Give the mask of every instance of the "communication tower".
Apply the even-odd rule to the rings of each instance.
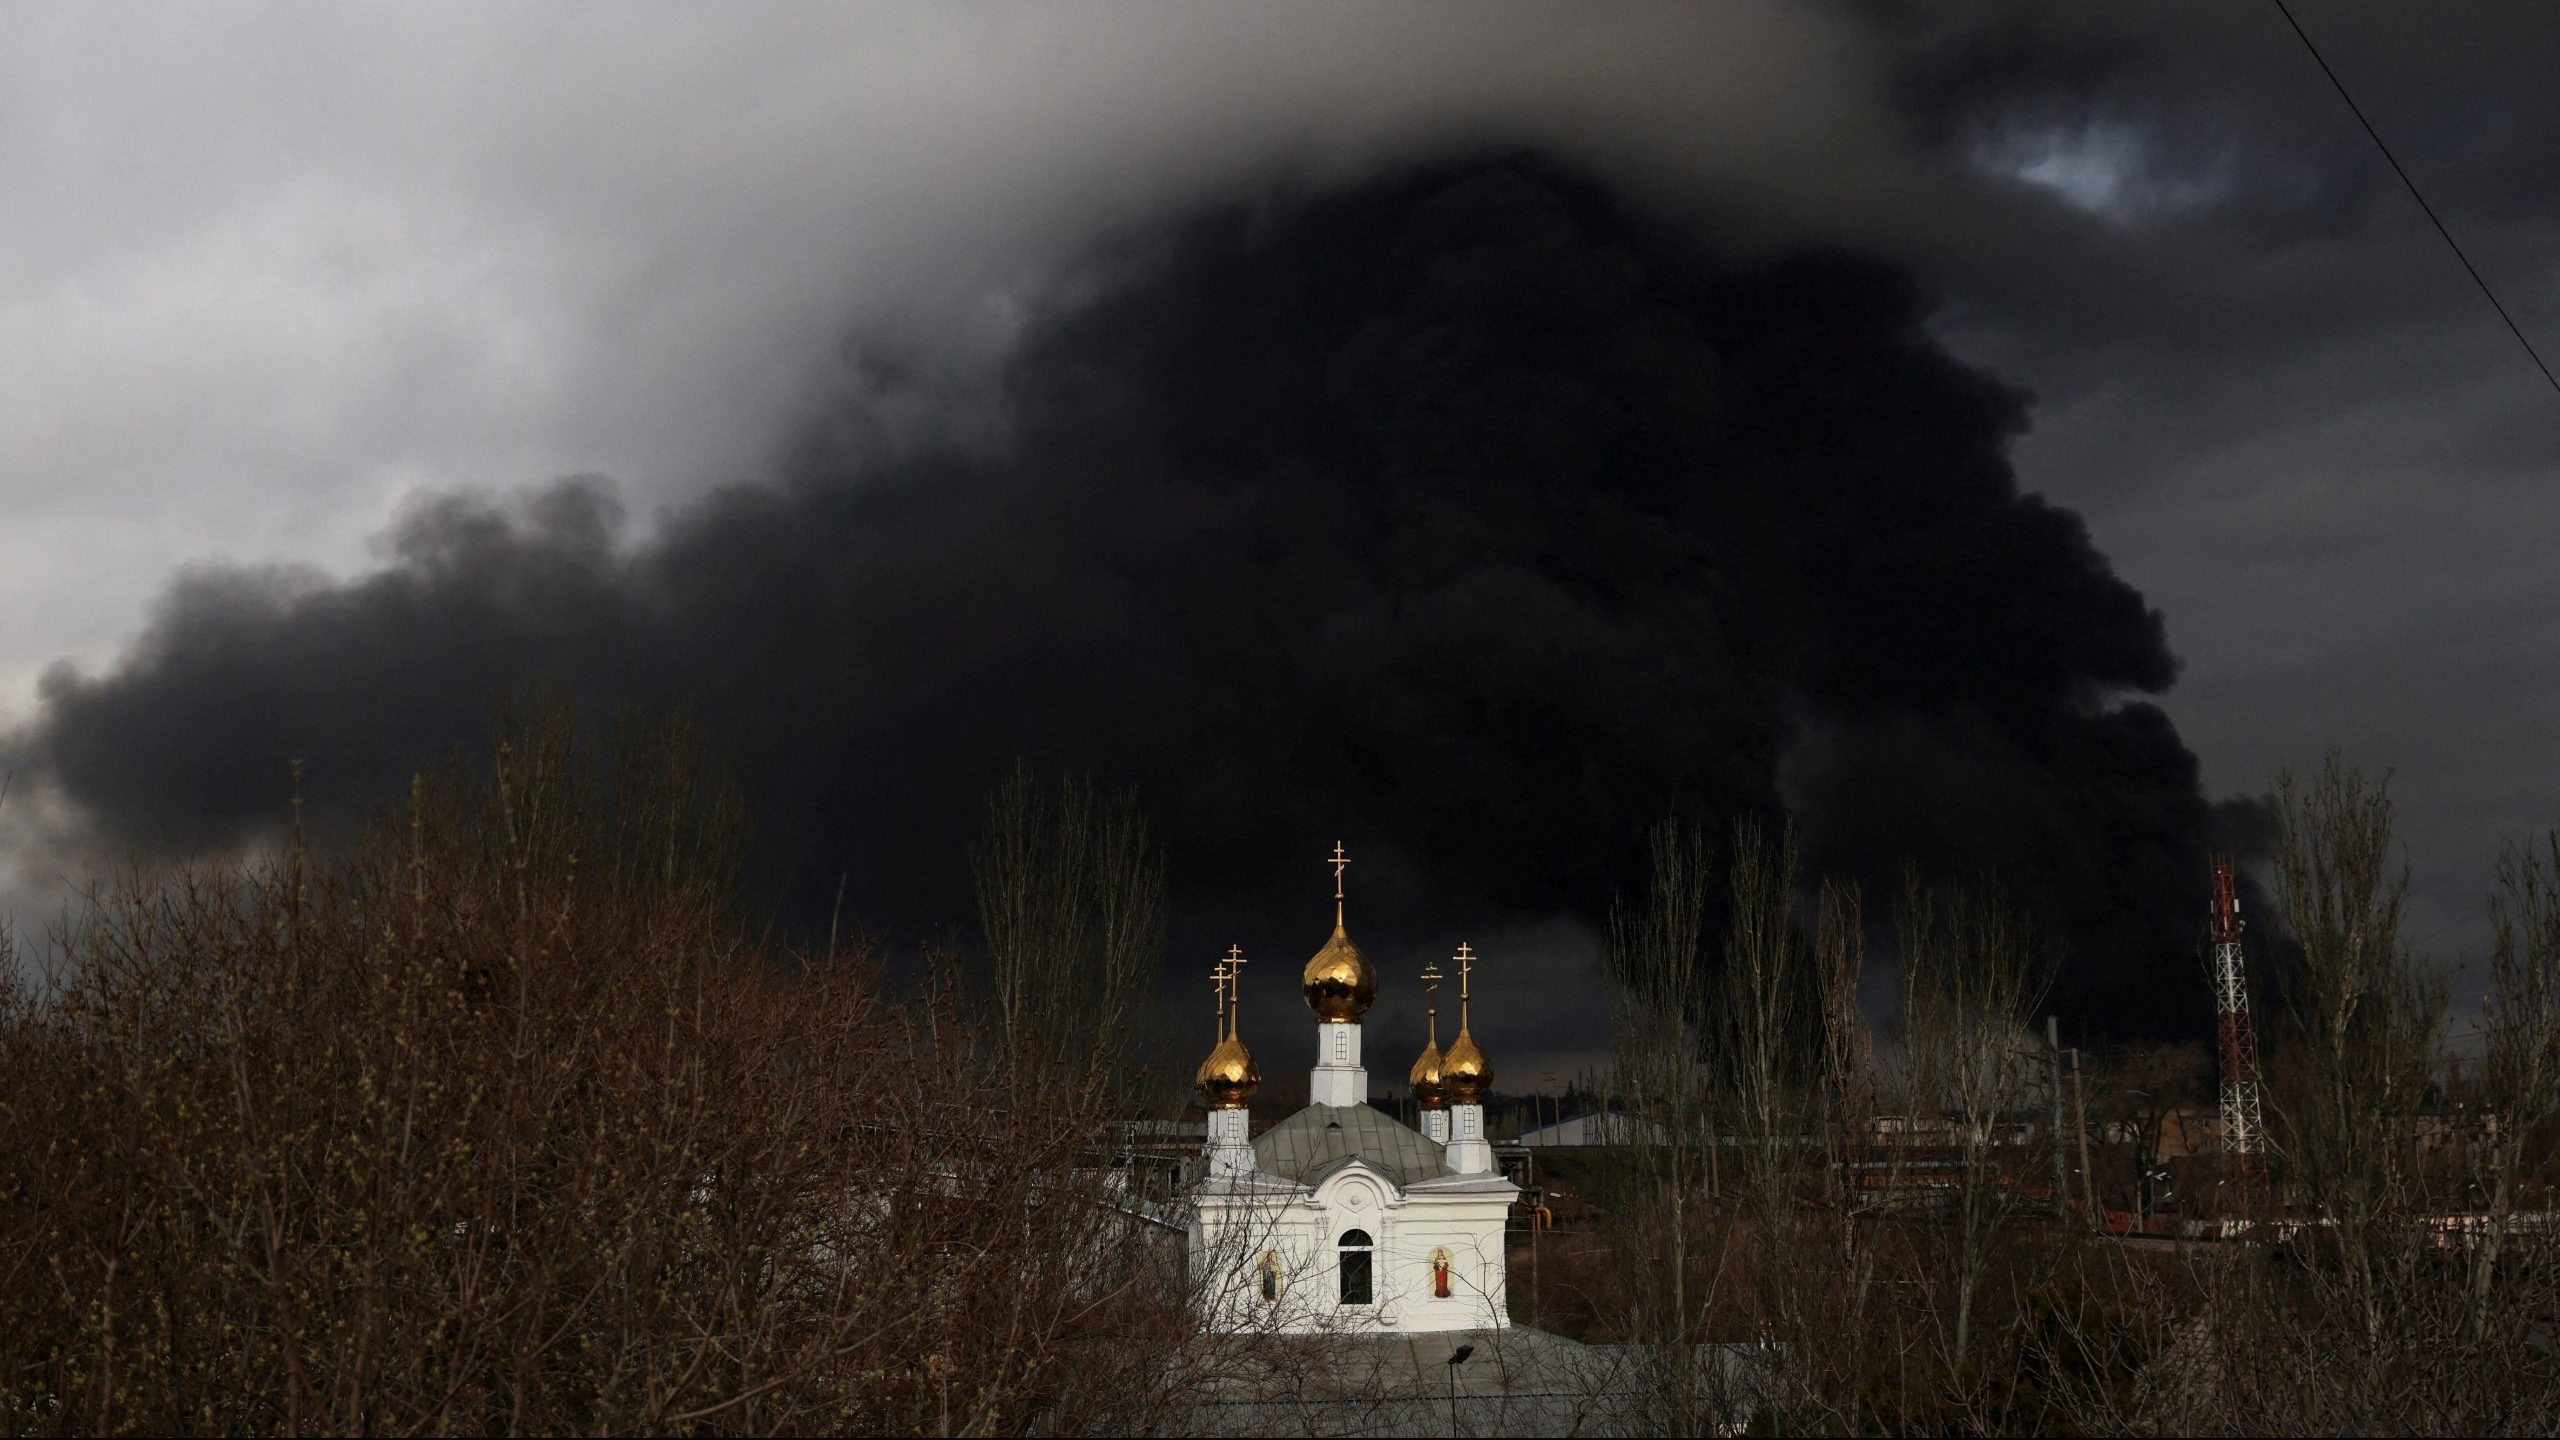
[[[2219,853],[2211,857],[2213,892],[2211,919],[2218,1029],[2218,1054],[2220,1074],[2219,1108],[2228,1178],[2238,1186],[2244,1202],[2254,1207],[2265,1187],[2264,1132],[2256,1036],[2248,998],[2233,859]]]

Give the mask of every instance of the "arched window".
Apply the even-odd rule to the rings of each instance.
[[[1344,1305],[1367,1305],[1373,1303],[1372,1268],[1374,1245],[1370,1235],[1363,1230],[1354,1229],[1343,1232],[1339,1242],[1340,1302]]]
[[[1279,1281],[1280,1263],[1276,1252],[1266,1252],[1260,1261],[1258,1282],[1261,1298],[1266,1302],[1276,1303],[1279,1297]]]

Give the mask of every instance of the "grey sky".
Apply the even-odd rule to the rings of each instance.
[[[1909,262],[1945,294],[1948,341],[2040,396],[2022,480],[2087,515],[2098,544],[2165,615],[2186,674],[2165,700],[2219,795],[2337,743],[2397,776],[2421,890],[2418,933],[2471,946],[2497,836],[2560,819],[2546,741],[2560,712],[2552,470],[2560,409],[2271,9],[2248,4],[2015,11],[2003,6],[552,6],[18,7],[0,61],[0,726],[28,716],[47,665],[109,666],[177,568],[213,556],[360,571],[403,498],[421,490],[509,490],[575,471],[610,474],[643,512],[753,473],[792,415],[846,384],[845,350],[901,357],[965,397],[1066,258],[1099,234],[1256,175],[1333,173],[1466,138],[1552,144],[1742,234],[1832,240]],[[2531,335],[2560,351],[2559,14],[2531,5],[2429,11],[2306,1],[2299,12]]]

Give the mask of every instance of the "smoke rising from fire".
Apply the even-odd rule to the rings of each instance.
[[[877,447],[858,407],[812,421],[770,481],[716,492],[635,540],[605,481],[565,480],[521,502],[429,496],[403,516],[380,571],[346,582],[235,565],[195,569],[171,584],[143,641],[104,674],[56,669],[12,751],[114,843],[167,853],[240,841],[275,822],[287,759],[304,757],[315,798],[353,808],[393,794],[413,766],[480,734],[492,692],[542,678],[589,706],[686,704],[726,740],[758,826],[762,881],[789,908],[835,892],[866,922],[911,931],[967,916],[965,849],[991,785],[1019,756],[1135,784],[1171,849],[1178,906],[1223,917],[1314,892],[1321,848],[1344,837],[1390,933],[1599,914],[1660,814],[1794,810],[1816,867],[1890,885],[1905,859],[1937,873],[1993,867],[2068,949],[2056,1006],[2124,1033],[2188,1031],[2203,1012],[2194,942],[2212,814],[2190,753],[2149,695],[2176,677],[2160,615],[2113,573],[2076,515],[2020,492],[2005,454],[2029,416],[2024,394],[1951,358],[1926,332],[1929,298],[1895,266],[1843,252],[1734,255],[1556,160],[1509,152],[1401,168],[1356,182],[1226,200],[1116,244],[1033,328],[1004,379],[1000,444]]]

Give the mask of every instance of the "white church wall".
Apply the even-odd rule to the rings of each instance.
[[[1198,1204],[1191,1229],[1195,1294],[1204,1322],[1214,1329],[1302,1333],[1337,1328],[1338,1305],[1332,1234],[1324,1229],[1327,1217],[1292,1186],[1274,1186],[1277,1192],[1249,1197],[1221,1197]],[[1262,1280],[1266,1257],[1276,1262],[1272,1298],[1265,1298]]]
[[[1402,1297],[1395,1283],[1399,1224],[1392,1185],[1363,1166],[1357,1165],[1329,1178],[1313,1197],[1324,1218],[1319,1240],[1328,1249],[1337,1310],[1335,1324],[1348,1328],[1392,1327],[1399,1317]],[[1370,1303],[1363,1307],[1341,1303],[1343,1237],[1355,1231],[1369,1236]]]
[[[1422,1332],[1507,1326],[1503,1238],[1509,1193],[1452,1195],[1406,1192],[1361,1164],[1331,1176],[1315,1191],[1198,1196],[1188,1234],[1194,1258],[1193,1281],[1204,1323],[1221,1330]],[[1371,1299],[1364,1305],[1342,1304],[1342,1238],[1355,1229],[1370,1237]],[[1448,1257],[1450,1295],[1436,1295],[1432,1264],[1439,1253]],[[1266,1258],[1276,1263],[1275,1295],[1266,1296],[1262,1279]]]
[[[1507,1196],[1432,1197],[1426,1194],[1411,1195],[1400,1210],[1391,1282],[1401,1302],[1398,1328],[1412,1331],[1497,1328],[1507,1325],[1506,1267],[1503,1240]],[[1449,1268],[1449,1296],[1436,1296],[1433,1272],[1435,1258],[1445,1253]]]

